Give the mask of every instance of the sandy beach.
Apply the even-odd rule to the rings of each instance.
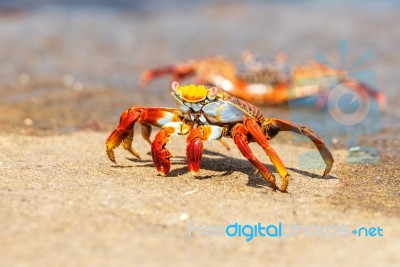
[[[385,266],[396,265],[400,233],[398,225],[399,209],[397,195],[398,181],[387,181],[386,177],[395,177],[399,173],[388,168],[385,175],[379,174],[382,167],[345,166],[344,162],[345,151],[335,151],[336,164],[331,175],[326,178],[320,178],[321,170],[299,170],[296,166],[296,155],[307,148],[274,142],[278,153],[283,156],[292,176],[288,194],[273,192],[235,148],[227,156],[222,146],[207,144],[200,176],[196,178],[187,173],[184,157],[183,140],[178,137],[169,147],[175,156],[170,177],[159,177],[152,165],[148,143],[138,141],[136,148],[144,156],[142,161],[135,160],[121,149],[117,150],[118,165],[113,165],[105,156],[103,143],[106,135],[102,133],[83,132],[70,135],[46,137],[35,137],[15,135],[0,135],[3,155],[1,170],[2,177],[1,184],[1,262],[3,266],[48,266],[56,264],[64,266],[79,265],[93,266],[128,265],[153,266],[160,265],[169,266],[204,265],[211,262],[224,266],[259,265],[269,262],[279,265],[314,264],[325,262],[327,266],[333,266],[340,262],[347,265],[368,264],[378,262]],[[362,227],[383,227],[384,237],[360,237],[356,236],[340,237],[309,237],[301,235],[287,238],[258,237],[247,243],[243,237],[207,236],[200,230],[197,234],[193,230],[190,238],[190,221],[196,226],[207,225],[227,225],[237,222],[244,224],[254,224],[261,222],[265,224],[282,223],[289,225],[347,225],[351,228]],[[255,148],[256,156],[265,159],[262,150]]]
[[[397,44],[400,29],[396,26],[399,6],[393,3],[376,7],[372,5],[344,7],[330,3],[328,14],[323,5],[279,4],[275,3],[184,5],[178,7],[143,5],[115,8],[94,4],[83,7],[69,6],[36,6],[28,1],[32,7],[14,6],[0,8],[0,60],[5,63],[0,70],[0,266],[322,266],[399,266],[400,232],[400,180],[399,155],[400,151],[398,93],[399,78],[396,72],[400,66]],[[358,145],[376,148],[380,153],[379,164],[356,164],[348,162],[349,151],[345,139],[337,136],[332,148],[335,164],[330,174],[323,178],[321,168],[305,168],[301,156],[315,149],[309,142],[296,142],[289,133],[283,133],[271,142],[291,174],[288,193],[274,192],[229,139],[230,152],[217,142],[206,142],[200,175],[196,177],[187,172],[184,137],[174,137],[168,147],[173,154],[171,174],[165,178],[157,174],[150,155],[150,146],[139,135],[135,136],[134,147],[143,156],[140,161],[121,148],[115,150],[117,164],[111,163],[105,152],[105,140],[117,124],[120,113],[131,106],[174,106],[168,92],[170,82],[168,78],[157,80],[144,91],[138,87],[138,77],[147,68],[214,54],[223,54],[239,60],[241,52],[247,49],[262,54],[275,54],[284,50],[293,65],[313,58],[321,50],[335,62],[339,61],[337,42],[341,38],[349,41],[348,60],[352,62],[370,48],[375,58],[367,65],[374,70],[381,89],[388,98],[388,111],[382,115],[382,127],[373,133],[358,136]],[[216,230],[236,223],[242,225],[282,225],[281,236],[254,236],[248,243],[245,236],[219,236]],[[264,107],[262,111],[267,116],[290,119],[293,109]],[[252,143],[255,155],[278,177],[275,169],[261,148]]]

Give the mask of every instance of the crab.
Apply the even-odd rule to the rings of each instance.
[[[220,140],[224,137],[232,138],[234,142],[240,151],[269,183],[274,191],[278,189],[274,175],[255,156],[249,146],[249,142],[255,142],[260,145],[272,162],[282,180],[280,190],[284,193],[287,189],[290,175],[283,163],[268,141],[273,138],[281,131],[291,131],[307,137],[314,143],[326,165],[323,176],[327,175],[331,170],[334,160],[330,151],[321,139],[311,129],[306,126],[275,118],[265,118],[259,109],[247,102],[235,97],[216,87],[193,84],[182,86],[175,80],[172,84],[172,96],[179,108],[153,107],[132,107],[121,114],[119,125],[109,136],[106,142],[106,152],[110,160],[116,163],[114,149],[122,143],[123,147],[136,157],[141,157],[132,147],[132,143],[134,135],[134,125],[139,122],[142,126],[142,135],[151,145],[151,153],[154,164],[159,174],[163,176],[168,175],[171,166],[170,159],[172,155],[165,145],[170,141],[170,137],[176,135],[186,135],[187,146],[186,151],[188,169],[194,176],[199,174],[203,150],[203,141]],[[151,126],[159,127],[160,129],[151,143],[150,139]]]
[[[283,53],[279,54],[274,58],[256,57],[249,52],[243,52],[243,62],[237,65],[227,58],[220,56],[192,60],[174,65],[149,69],[142,74],[140,84],[145,87],[152,79],[165,75],[172,75],[173,79],[178,81],[192,75],[196,75],[196,83],[216,86],[228,92],[232,95],[254,104],[265,105],[275,105],[284,104],[291,100],[295,104],[305,105],[310,103],[320,108],[326,107],[330,89],[339,84],[343,85],[359,94],[361,98],[370,97],[378,103],[382,111],[386,111],[386,100],[384,94],[366,84],[351,77],[346,71],[333,68],[316,61],[311,61],[296,67],[291,71],[286,63],[286,57]]]

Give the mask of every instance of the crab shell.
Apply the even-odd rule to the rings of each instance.
[[[190,120],[195,121],[199,124],[210,125],[224,125],[239,122],[243,120],[243,117],[252,117],[258,120],[263,118],[261,112],[254,106],[246,102],[227,95],[226,93],[216,87],[212,87],[201,85],[196,85],[192,84],[184,86],[180,86],[178,82],[172,82],[172,94],[180,109],[186,118]]]

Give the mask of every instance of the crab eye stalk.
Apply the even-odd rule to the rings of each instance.
[[[171,85],[171,87],[174,93],[177,94],[178,94],[178,90],[180,86],[178,82],[177,81],[173,81]]]
[[[210,100],[214,100],[216,97],[218,93],[218,88],[216,87],[211,87],[208,92],[207,94],[207,98]]]

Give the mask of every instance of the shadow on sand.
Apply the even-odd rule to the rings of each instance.
[[[240,159],[216,152],[205,149],[203,152],[203,156],[201,164],[203,170],[205,169],[220,173],[217,175],[212,175],[196,176],[195,179],[210,179],[214,177],[221,177],[230,175],[235,171],[248,175],[248,179],[247,186],[258,188],[263,187],[271,187],[269,183],[258,173],[248,160],[244,159]],[[186,164],[186,157],[180,156],[171,158],[171,163],[172,169],[168,175],[170,177],[178,177],[188,172],[188,168]],[[148,159],[126,158],[129,160],[138,164],[125,166],[117,165],[112,166],[115,168],[150,167],[154,167],[153,161]],[[305,170],[289,167],[288,170],[315,179],[337,179],[336,177],[329,175],[325,177]],[[264,164],[268,169],[277,176],[275,167],[271,164]],[[175,168],[172,166],[178,166],[180,167]]]

